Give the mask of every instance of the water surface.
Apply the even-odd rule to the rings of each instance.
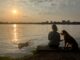
[[[33,25],[19,24],[0,24],[0,55],[3,56],[9,56],[7,55],[12,56],[18,56],[16,57],[22,56],[26,54],[30,54],[30,51],[34,49],[39,45],[47,45],[48,43],[48,37],[47,39],[48,35],[48,34],[51,30],[51,25]],[[58,32],[62,32],[60,31],[64,29],[67,30],[70,34],[71,35],[75,38],[79,45],[80,47],[80,25],[57,25],[59,29],[58,28]],[[20,50],[19,48],[18,50],[18,45],[16,44],[20,43],[24,43],[28,41],[30,41],[30,45],[28,47],[24,47],[24,48]],[[63,46],[63,44],[64,46],[63,41],[60,46]]]

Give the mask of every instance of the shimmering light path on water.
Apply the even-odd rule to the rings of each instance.
[[[6,55],[7,57],[7,55],[11,56],[9,55],[13,56],[17,56],[21,55],[22,56],[26,54],[28,54],[32,51],[31,50],[35,49],[38,45],[47,45],[49,41],[48,40],[48,34],[51,30],[51,25],[32,25],[28,24],[30,25],[26,24],[28,25],[24,24],[26,25],[22,24],[10,24],[4,25],[6,24],[1,24],[0,27],[1,28],[0,31],[0,55]],[[68,31],[70,34],[71,35],[75,38],[79,45],[80,48],[80,25],[57,25],[58,27],[58,31],[60,34],[61,30],[63,30],[64,29]],[[30,41],[30,45],[28,47],[24,47],[24,48],[20,50],[19,48],[18,50],[18,45],[16,44],[20,43],[24,43],[28,41]],[[63,43],[62,41],[60,46],[63,46],[64,45],[64,41]]]

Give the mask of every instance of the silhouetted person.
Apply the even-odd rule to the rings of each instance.
[[[70,44],[71,45],[71,49],[74,50],[78,50],[78,45],[76,41],[67,31],[63,30],[61,34],[64,36],[65,45],[65,49],[67,46],[68,48]]]
[[[52,48],[58,48],[60,43],[60,34],[56,31],[58,30],[56,25],[54,23],[52,26],[52,30],[49,34],[48,37],[49,43],[49,47]]]

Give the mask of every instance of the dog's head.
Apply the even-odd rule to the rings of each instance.
[[[67,35],[68,34],[66,30],[62,30],[61,35]]]

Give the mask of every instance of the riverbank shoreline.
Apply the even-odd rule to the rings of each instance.
[[[39,46],[35,51],[32,51],[33,54],[31,55],[25,55],[24,57],[18,58],[5,57],[4,55],[4,57],[0,57],[0,60],[80,60],[80,50],[75,52],[76,51],[67,51],[69,50],[65,51],[61,50],[57,49],[59,50],[53,50],[55,49],[51,50],[52,49],[45,50],[41,50]]]

